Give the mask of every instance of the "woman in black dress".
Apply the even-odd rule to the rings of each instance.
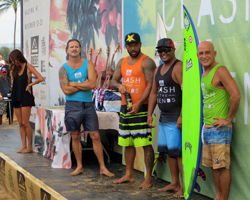
[[[32,145],[33,139],[32,141],[33,132],[29,122],[30,115],[32,106],[35,106],[34,97],[32,91],[32,86],[39,83],[43,81],[43,78],[39,72],[30,64],[27,61],[24,57],[21,51],[15,49],[10,53],[9,57],[9,61],[11,64],[11,74],[13,83],[12,94],[12,102],[15,113],[19,124],[19,128],[22,142],[22,148],[16,152],[19,153],[32,153],[33,149]],[[31,82],[31,77],[33,73],[37,79],[33,82]],[[28,146],[26,140],[26,136],[28,140]]]

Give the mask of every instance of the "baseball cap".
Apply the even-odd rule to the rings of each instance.
[[[140,43],[141,42],[139,34],[131,32],[132,33],[127,34],[125,37],[125,42],[126,44],[133,43]]]
[[[159,40],[157,44],[157,47],[155,48],[166,47],[175,48],[173,41],[169,38],[163,38]]]
[[[1,74],[2,73],[6,73],[5,72],[7,73],[7,68],[3,67],[0,69]]]

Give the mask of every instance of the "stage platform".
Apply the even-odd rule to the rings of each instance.
[[[114,184],[111,182],[125,174],[125,168],[122,164],[116,163],[112,159],[110,163],[105,162],[108,169],[115,174],[115,178],[109,178],[99,174],[99,167],[96,159],[88,159],[94,157],[92,152],[88,151],[84,151],[84,154],[91,154],[91,156],[84,157],[83,159],[84,175],[74,176],[69,175],[74,169],[55,169],[51,168],[51,160],[45,158],[40,154],[36,153],[24,154],[19,154],[15,152],[21,148],[21,142],[18,125],[6,125],[0,127],[0,182],[6,185],[7,189],[13,194],[14,190],[17,194],[19,199],[58,199],[81,200],[85,199],[122,200],[138,199],[149,200],[153,199],[157,200],[164,199],[176,199],[171,196],[175,193],[167,192],[158,192],[157,189],[165,186],[169,183],[158,179],[153,179],[153,187],[149,189],[139,189],[140,184],[143,182],[144,176],[142,172],[134,171],[135,183]],[[210,200],[210,198],[194,193],[191,199],[196,200]],[[17,174],[17,181],[14,180],[14,175]],[[2,181],[4,177],[6,181]]]

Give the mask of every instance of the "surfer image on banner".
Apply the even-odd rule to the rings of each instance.
[[[163,38],[158,41],[156,48],[163,63],[156,69],[154,74],[153,85],[150,93],[148,105],[148,111],[147,122],[149,127],[153,128],[152,122],[153,120],[153,112],[157,103],[161,112],[159,122],[158,150],[159,152],[168,154],[168,161],[172,179],[171,183],[163,188],[157,190],[162,192],[169,191],[173,191],[177,192],[172,197],[179,198],[183,198],[183,186],[182,181],[179,180],[179,172],[183,180],[182,167],[182,136],[181,132],[182,124],[182,118],[181,114],[182,106],[182,93],[181,89],[183,69],[183,63],[175,57],[175,47],[173,41],[169,38]]]
[[[212,43],[207,41],[199,43],[198,50],[198,58],[204,69],[201,81],[203,97],[203,122],[204,120],[203,137],[202,162],[203,166],[211,167],[213,171],[213,175],[216,193],[215,200],[227,200],[229,195],[231,176],[229,168],[230,166],[230,147],[232,136],[232,124],[231,122],[237,112],[239,106],[241,95],[238,87],[235,81],[226,67],[219,64],[215,61],[216,52]]]

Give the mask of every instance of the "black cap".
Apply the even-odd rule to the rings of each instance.
[[[155,48],[166,47],[175,48],[173,41],[169,38],[163,38],[159,40],[157,44],[157,47]]]
[[[125,44],[134,43],[140,43],[141,42],[139,34],[131,32],[132,33],[127,34],[125,37]]]

